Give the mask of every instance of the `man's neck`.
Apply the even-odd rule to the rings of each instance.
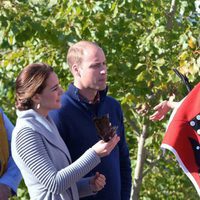
[[[79,94],[85,98],[90,102],[94,102],[93,101],[95,98],[98,92],[98,91],[93,89],[87,88],[83,88],[77,84],[75,83],[77,82],[74,82],[74,86],[79,89]]]
[[[90,102],[93,102],[96,96],[98,91],[96,91],[88,89],[79,89],[79,94],[85,98]]]

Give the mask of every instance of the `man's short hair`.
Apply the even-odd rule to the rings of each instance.
[[[72,45],[69,49],[67,55],[67,62],[69,66],[69,67],[71,71],[72,66],[75,64],[80,65],[82,62],[83,55],[84,53],[84,49],[90,46],[94,46],[99,47],[95,42],[85,41],[81,41],[79,42],[78,42]]]

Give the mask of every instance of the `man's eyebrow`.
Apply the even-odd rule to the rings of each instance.
[[[105,61],[101,62],[95,62],[90,65],[90,67],[97,65],[101,65],[99,64],[103,63],[103,64],[107,62]]]
[[[102,63],[100,62],[95,62],[91,64],[91,66],[93,65],[97,65]]]

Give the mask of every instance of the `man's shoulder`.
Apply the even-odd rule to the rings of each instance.
[[[51,111],[50,113],[57,113],[61,114],[61,113],[65,112],[66,109],[69,110],[73,109],[73,106],[71,106],[75,104],[75,102],[78,103],[74,97],[72,97],[68,91],[68,90],[64,92],[61,97],[61,108]]]
[[[105,98],[105,102],[108,103],[112,103],[113,105],[120,106],[120,102],[118,100],[111,96],[107,95]]]
[[[70,113],[74,110],[73,101],[74,101],[73,98],[72,99],[66,90],[65,94],[64,92],[61,98],[61,108],[50,111],[50,115],[53,119],[58,118],[62,118],[63,116],[67,117],[66,116],[70,115]]]
[[[72,91],[66,90],[61,97],[61,101],[64,102],[68,102],[69,100],[73,100],[74,98],[73,96],[72,98],[72,93],[71,95]]]

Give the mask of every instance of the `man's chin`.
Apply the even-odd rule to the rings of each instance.
[[[91,87],[89,88],[96,91],[101,91],[106,89],[107,85],[105,84],[106,85],[100,84],[102,85],[94,85]]]
[[[107,85],[103,85],[105,86],[100,86],[98,90],[100,91],[105,90]]]

